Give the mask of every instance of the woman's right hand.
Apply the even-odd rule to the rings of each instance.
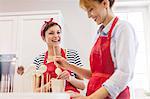
[[[69,69],[69,64],[66,59],[60,56],[55,56],[54,59],[54,63],[57,67],[65,69]]]

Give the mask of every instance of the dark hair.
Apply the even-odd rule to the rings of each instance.
[[[110,4],[110,9],[112,7],[115,1],[116,0],[109,0]]]
[[[115,1],[115,0],[109,0],[110,4],[109,6],[111,9],[113,5]],[[100,3],[104,0],[94,0],[100,2]]]
[[[56,25],[59,26],[60,30],[61,28],[61,27],[58,23],[54,22],[45,22],[45,23],[42,27],[41,33],[42,39],[44,37],[45,39],[45,32],[51,27]]]

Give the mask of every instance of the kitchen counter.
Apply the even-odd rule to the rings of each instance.
[[[0,93],[0,99],[70,99],[70,98],[69,94],[63,93]]]

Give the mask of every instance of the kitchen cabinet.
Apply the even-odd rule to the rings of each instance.
[[[19,65],[23,65],[27,66],[31,64],[32,64],[33,58],[39,54],[40,53],[44,52],[47,48],[46,49],[46,45],[42,40],[40,34],[41,28],[44,22],[45,21],[47,20],[47,22],[50,18],[54,18],[54,21],[58,22],[63,28],[63,26],[62,22],[63,18],[60,10],[52,10],[50,11],[41,11],[23,12],[18,12],[4,13],[0,13],[0,53],[4,54],[5,53],[9,54],[11,53],[16,54],[16,55],[18,59],[17,61]]]
[[[16,63],[16,67],[19,67],[17,66],[22,65],[26,67],[27,68],[32,62],[35,57],[41,53],[46,51],[47,50],[47,46],[46,45],[43,41],[41,37],[41,28],[44,23],[44,21],[49,21],[50,18],[54,18],[54,22],[55,21],[61,25],[63,29],[63,25],[62,22],[63,18],[60,10],[51,10],[49,11],[41,11],[23,12],[16,12],[0,13],[0,55],[9,54],[7,55],[11,54],[15,55],[17,58]],[[21,81],[15,81],[15,89],[20,83],[21,85],[22,86],[26,86],[27,82],[31,83],[27,79],[23,84],[21,83],[23,80]],[[31,89],[27,87],[26,90],[30,90]],[[29,87],[31,86],[29,85],[28,85]],[[1,78],[1,74],[0,76]],[[1,88],[1,84],[0,85]],[[21,77],[20,78],[21,80]]]

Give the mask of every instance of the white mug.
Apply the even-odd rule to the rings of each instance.
[[[64,92],[65,88],[65,80],[58,79],[52,78],[51,80],[51,84],[52,92]]]

